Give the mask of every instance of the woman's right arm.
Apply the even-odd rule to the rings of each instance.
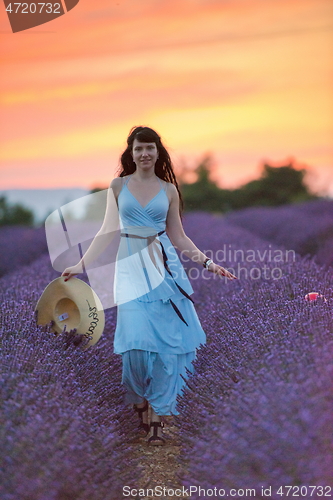
[[[65,281],[78,274],[82,273],[84,269],[97,259],[98,257],[112,241],[119,227],[119,216],[117,204],[117,200],[122,184],[122,178],[115,178],[111,183],[107,193],[107,204],[104,219],[101,228],[94,238],[91,244],[79,262],[75,265],[65,269],[61,275],[66,277]]]

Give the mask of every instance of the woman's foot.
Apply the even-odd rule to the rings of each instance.
[[[150,433],[148,440],[148,445],[160,446],[165,444],[165,440],[163,437],[162,428],[164,427],[164,423],[162,423],[160,417],[155,413],[153,409],[151,409]]]
[[[140,434],[144,437],[148,435],[150,428],[148,421],[148,410],[149,406],[147,400],[142,403],[133,405],[134,410],[138,413],[140,419],[139,430]]]

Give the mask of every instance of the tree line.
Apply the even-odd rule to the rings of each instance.
[[[311,193],[304,181],[306,173],[306,169],[296,169],[292,163],[279,167],[274,167],[264,163],[260,178],[251,181],[236,189],[226,189],[220,188],[210,179],[211,169],[211,159],[209,156],[204,158],[195,171],[197,178],[195,182],[190,184],[181,181],[180,187],[184,201],[186,211],[202,210],[213,212],[226,212],[256,206],[277,206],[302,202],[318,198],[316,194]]]
[[[319,197],[310,192],[304,181],[306,169],[296,169],[292,163],[281,167],[275,167],[265,164],[259,179],[253,180],[236,189],[229,189],[219,188],[211,178],[211,158],[207,155],[194,171],[197,177],[195,183],[185,183],[181,172],[179,185],[184,201],[185,211],[191,211],[200,210],[210,212],[222,213],[254,206],[277,206],[307,201]],[[29,209],[19,204],[10,205],[5,196],[0,196],[0,226],[11,225],[21,225],[32,226],[34,222],[34,213]],[[103,188],[93,188],[89,193],[100,192]]]
[[[20,204],[10,204],[3,194],[0,198],[0,226],[14,225],[18,225],[31,226],[34,224],[34,213],[29,209],[25,207]]]

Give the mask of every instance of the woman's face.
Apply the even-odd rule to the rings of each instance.
[[[156,143],[154,142],[149,143],[141,142],[135,139],[133,143],[132,154],[134,163],[136,164],[137,168],[142,168],[146,170],[155,166],[155,164],[158,158],[158,151]]]

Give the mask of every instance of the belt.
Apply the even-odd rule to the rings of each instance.
[[[141,236],[133,234],[121,233],[120,236],[129,238],[133,238],[148,239],[148,250],[153,261],[155,264],[155,258],[153,253],[150,249],[150,245],[156,240],[156,237],[161,235],[166,232],[163,230],[155,235],[149,236]],[[171,272],[167,263],[168,258],[161,241],[159,241],[161,247],[163,259],[164,266],[169,275],[171,276],[181,293],[193,303],[195,302],[192,299],[187,293],[175,280]],[[175,311],[181,320],[188,326],[188,324],[181,313],[178,308],[173,301],[169,299],[172,306]]]

